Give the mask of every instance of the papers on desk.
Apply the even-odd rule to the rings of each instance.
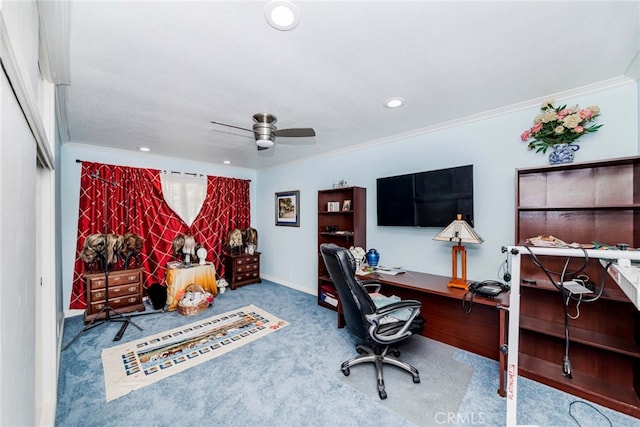
[[[406,270],[401,267],[392,267],[379,266],[375,267],[375,272],[383,274],[391,275],[395,275],[406,272]]]

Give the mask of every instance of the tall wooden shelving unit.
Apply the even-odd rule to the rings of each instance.
[[[598,301],[580,304],[578,318],[569,320],[569,352],[572,369],[572,379],[565,377],[562,368],[565,350],[564,327],[564,307],[560,294],[540,268],[535,265],[524,251],[521,268],[521,291],[519,365],[521,375],[621,412],[640,418],[640,313],[619,287],[604,270],[598,260],[590,260],[585,272],[593,282],[599,285],[603,273],[605,277],[605,292]],[[625,243],[634,248],[640,247],[640,157],[629,157],[603,161],[521,169],[516,170],[516,245],[524,245],[527,238],[542,235],[552,235],[568,243],[587,243],[594,242],[610,245]],[[561,257],[539,256],[544,268],[557,272],[562,271],[566,258]],[[583,258],[574,258],[568,266],[573,271],[582,264]],[[576,314],[574,302],[571,313]]]
[[[324,243],[334,243],[340,246],[348,248],[352,246],[361,247],[366,250],[366,188],[358,187],[346,187],[318,191],[318,304],[337,311],[337,306],[329,304],[323,300],[323,288],[333,291],[333,295],[337,298],[337,293],[330,278],[320,252],[319,246]],[[347,209],[344,208],[345,201],[350,201],[351,206]],[[329,203],[335,203],[335,210],[330,210]]]

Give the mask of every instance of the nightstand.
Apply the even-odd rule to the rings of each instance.
[[[261,282],[260,273],[260,252],[256,252],[253,254],[243,254],[237,255],[225,254],[225,278],[232,290],[244,285]]]

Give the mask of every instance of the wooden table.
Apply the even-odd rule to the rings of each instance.
[[[194,283],[200,285],[204,290],[209,292],[216,296],[218,291],[217,290],[216,274],[215,267],[210,263],[203,265],[193,265],[189,267],[175,268],[167,268],[165,274],[165,278],[167,285],[167,303],[169,312],[175,310],[178,303],[184,294],[185,288],[189,285]]]
[[[507,310],[509,303],[509,293],[503,293],[495,298],[486,298],[475,296],[469,313],[465,313],[463,306],[466,290],[448,287],[449,277],[411,271],[394,275],[374,273],[357,276],[361,280],[375,280],[383,285],[381,292],[387,296],[396,295],[403,299],[412,299],[420,301],[422,305],[421,312],[426,321],[422,335],[441,342],[499,361],[500,365],[500,386],[498,392],[500,396],[505,397],[506,350],[507,326]],[[344,320],[339,320],[339,324]]]

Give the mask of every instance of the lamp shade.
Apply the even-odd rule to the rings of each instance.
[[[471,226],[465,221],[461,219],[461,215],[459,213],[456,219],[446,227],[437,235],[432,239],[439,241],[447,241],[457,243],[469,243],[480,244],[485,240],[480,236],[479,236]]]

